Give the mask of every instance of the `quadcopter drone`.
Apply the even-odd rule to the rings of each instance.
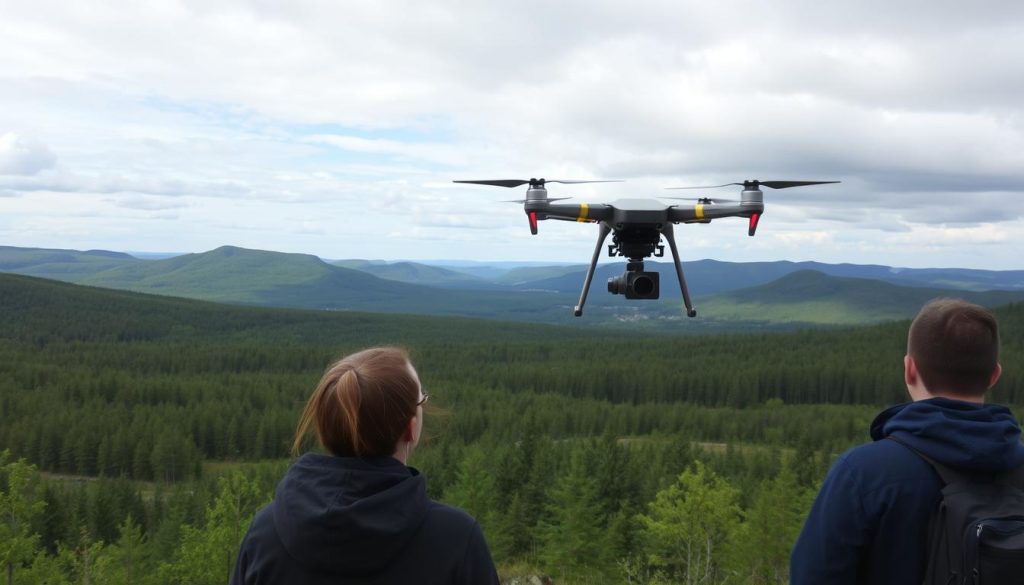
[[[692,318],[697,314],[691,302],[674,236],[673,225],[680,223],[709,223],[714,219],[737,216],[749,218],[748,235],[753,237],[764,209],[762,186],[777,189],[802,186],[836,183],[840,181],[768,181],[748,180],[743,182],[701,187],[679,187],[675,189],[708,189],[737,185],[743,188],[739,200],[704,197],[689,200],[697,201],[692,205],[668,205],[653,199],[622,199],[609,204],[556,204],[552,202],[569,198],[549,198],[545,184],[550,183],[576,184],[619,181],[565,180],[530,179],[526,180],[459,180],[454,182],[513,188],[529,184],[524,200],[511,201],[524,204],[532,235],[538,234],[538,220],[551,219],[599,224],[598,240],[585,279],[579,302],[574,309],[574,316],[581,316],[602,247],[608,235],[613,233],[613,243],[608,246],[609,257],[623,256],[627,258],[626,270],[621,276],[608,279],[608,289],[611,294],[622,294],[628,299],[659,299],[659,273],[644,271],[644,259],[651,256],[664,257],[664,246],[660,243],[663,236],[670,247],[687,315]]]

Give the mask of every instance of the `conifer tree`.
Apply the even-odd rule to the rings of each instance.
[[[744,514],[745,520],[731,546],[732,569],[742,582],[754,585],[783,585],[789,582],[788,567],[790,549],[795,541],[810,505],[813,493],[800,487],[793,469],[787,464],[781,468],[775,478],[761,483],[750,509]]]
[[[200,585],[214,585],[226,582],[237,558],[241,542],[256,509],[265,502],[258,485],[238,472],[219,479],[219,492],[213,504],[208,508],[205,526],[201,528],[188,525],[182,527],[182,537],[173,562],[162,564],[160,571],[161,577],[167,580]]]
[[[103,584],[107,582],[105,575],[109,560],[106,555],[106,548],[103,542],[93,539],[86,527],[81,527],[77,543],[72,547],[62,547],[59,556],[69,570],[72,580],[83,585]]]
[[[723,548],[736,532],[740,516],[737,490],[697,460],[692,467],[684,471],[673,484],[658,492],[654,501],[649,504],[648,513],[639,516],[646,543],[649,561],[655,566],[664,570],[669,577],[687,585],[721,583],[724,577],[721,570],[723,562]]]
[[[494,475],[491,471],[487,454],[479,444],[464,449],[462,460],[459,464],[455,482],[445,494],[445,500],[452,505],[463,509],[477,520],[483,529],[488,542],[496,541],[501,538],[497,531],[500,517],[498,495]],[[506,552],[507,547],[498,547],[497,552]]]
[[[139,524],[129,514],[119,526],[119,536],[116,542],[107,548],[109,563],[105,577],[107,582],[113,585],[136,585],[144,581],[148,560],[146,539]]]
[[[569,469],[553,483],[548,494],[549,499],[537,529],[540,547],[538,556],[547,570],[555,574],[577,578],[603,574],[609,570],[611,564],[605,554],[604,528],[606,520],[602,515],[598,484],[587,471],[582,454],[579,450],[574,450]]]
[[[0,564],[6,576],[7,585],[13,585],[16,570],[31,562],[40,550],[40,535],[33,531],[33,526],[43,512],[45,505],[41,497],[37,497],[38,476],[34,467],[23,460],[11,461],[10,451],[0,452],[0,489]]]

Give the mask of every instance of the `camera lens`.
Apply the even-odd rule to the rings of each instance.
[[[618,277],[613,277],[609,278],[607,284],[608,288],[608,292],[612,294],[625,294],[625,288],[626,288],[623,275]]]
[[[646,275],[641,274],[636,276],[632,283],[632,287],[634,292],[637,296],[644,297],[650,296],[655,291],[655,285],[653,279]]]

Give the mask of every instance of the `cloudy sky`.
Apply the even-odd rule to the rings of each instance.
[[[676,229],[684,259],[790,260],[1024,269],[1024,3],[1017,0],[971,2],[936,0],[832,2],[523,0],[518,2],[416,1],[99,1],[0,0],[0,245],[156,252],[199,252],[225,244],[338,258],[586,261],[597,233],[592,225],[546,221],[532,238],[521,207],[500,201],[522,197],[522,191],[451,184],[452,179],[504,178],[627,179],[625,183],[552,187],[553,194],[593,203],[671,195],[664,187],[745,180],[832,179],[842,184],[765,192],[767,208],[756,238],[746,237],[746,220],[734,218]]]

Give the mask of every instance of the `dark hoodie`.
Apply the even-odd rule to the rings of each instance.
[[[273,501],[256,515],[243,542],[231,581],[232,585],[281,584],[409,584],[497,584],[498,578],[480,527],[474,519],[462,511],[428,499],[424,476],[393,458],[349,458],[307,453],[292,465],[278,487]]]
[[[1020,426],[1006,407],[992,404],[978,404],[939,398],[897,405],[882,412],[871,425],[872,443],[859,446],[843,454],[829,471],[791,555],[791,585],[836,585],[840,584],[911,585],[923,582],[927,552],[926,539],[928,520],[941,495],[941,480],[929,464],[902,444],[883,438],[892,435],[933,459],[963,471],[998,472],[1024,465],[1024,445],[1020,444]]]

